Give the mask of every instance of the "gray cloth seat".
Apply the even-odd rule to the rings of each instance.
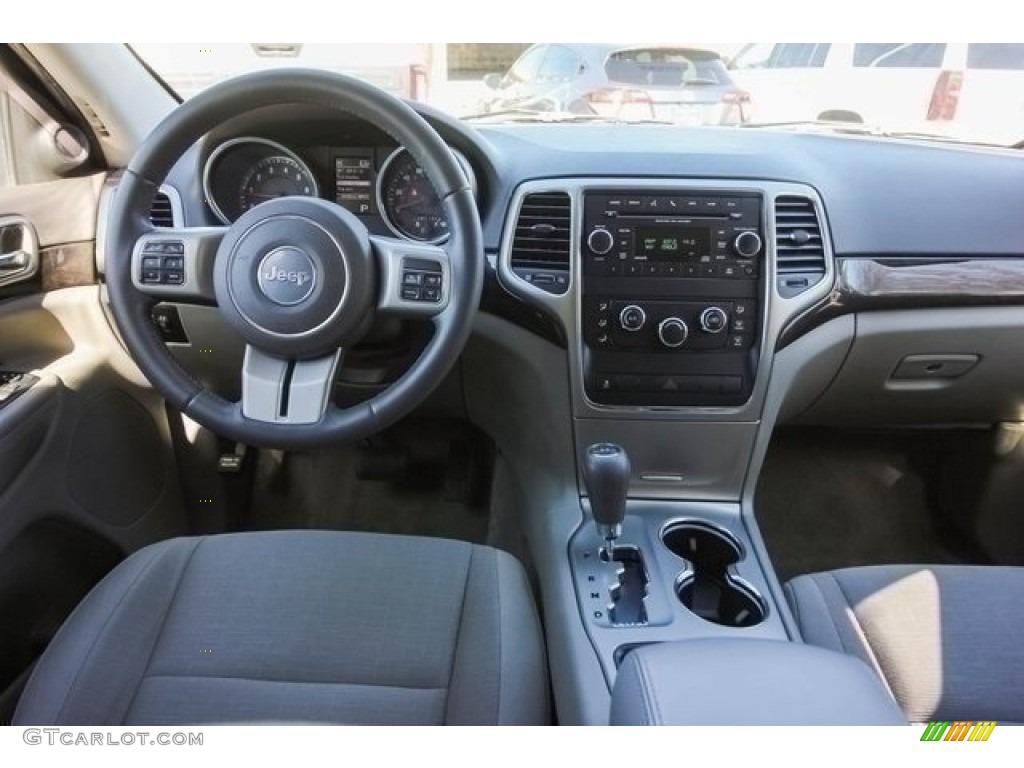
[[[144,548],[125,560],[90,593],[57,634],[33,673],[16,711],[16,725],[155,725],[271,722],[373,724],[543,724],[547,722],[547,677],[539,623],[522,566],[505,552],[461,542],[400,536],[317,531],[285,531],[174,539]]]
[[[985,566],[871,566],[800,576],[787,583],[786,591],[805,642],[857,656],[873,667],[883,679],[911,722],[971,720],[1024,721],[1024,568]]]

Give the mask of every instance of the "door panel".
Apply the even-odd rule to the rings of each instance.
[[[187,532],[166,407],[123,349],[111,324],[96,269],[97,216],[106,172],[20,184],[13,171],[32,165],[31,148],[9,145],[19,134],[3,124],[7,112],[0,114],[0,150],[15,160],[0,179],[0,722],[9,720],[27,669],[77,602],[122,557],[144,545]]]
[[[33,224],[42,247],[95,240],[99,194],[106,174],[96,173],[87,176],[0,188],[0,215],[21,215]]]

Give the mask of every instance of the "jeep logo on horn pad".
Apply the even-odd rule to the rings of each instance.
[[[288,306],[299,304],[311,295],[316,283],[316,274],[313,262],[305,252],[290,246],[282,246],[265,255],[259,266],[258,277],[258,285],[265,296],[279,305]]]

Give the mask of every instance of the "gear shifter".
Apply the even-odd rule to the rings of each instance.
[[[615,543],[621,534],[625,511],[631,467],[627,453],[621,446],[610,443],[597,443],[589,446],[586,451],[582,468],[584,484],[589,498],[591,511],[601,537],[606,541],[606,556],[612,561]]]

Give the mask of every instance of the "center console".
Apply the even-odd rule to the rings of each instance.
[[[583,193],[582,308],[584,383],[587,398],[594,403],[646,406],[739,405],[750,398],[757,361],[757,339],[764,271],[761,261],[764,249],[763,200],[759,194],[695,189],[679,193],[646,188],[614,189]]]
[[[535,552],[546,605],[554,690],[564,722],[606,722],[612,689],[631,654],[668,645],[680,647],[677,669],[703,663],[694,641],[729,644],[735,639],[776,648],[799,636],[758,531],[752,505],[758,472],[787,387],[797,371],[780,370],[772,383],[777,340],[788,323],[828,296],[835,273],[823,206],[814,189],[795,183],[733,179],[581,178],[526,181],[514,193],[496,267],[505,289],[565,329],[566,350],[536,350],[503,374],[529,385],[503,390],[556,421],[568,409],[568,424],[551,427],[547,442],[533,441],[523,455],[537,499],[526,525],[527,538]],[[559,372],[562,363],[569,380],[568,399]],[[556,439],[559,428],[569,432],[565,443]]]

